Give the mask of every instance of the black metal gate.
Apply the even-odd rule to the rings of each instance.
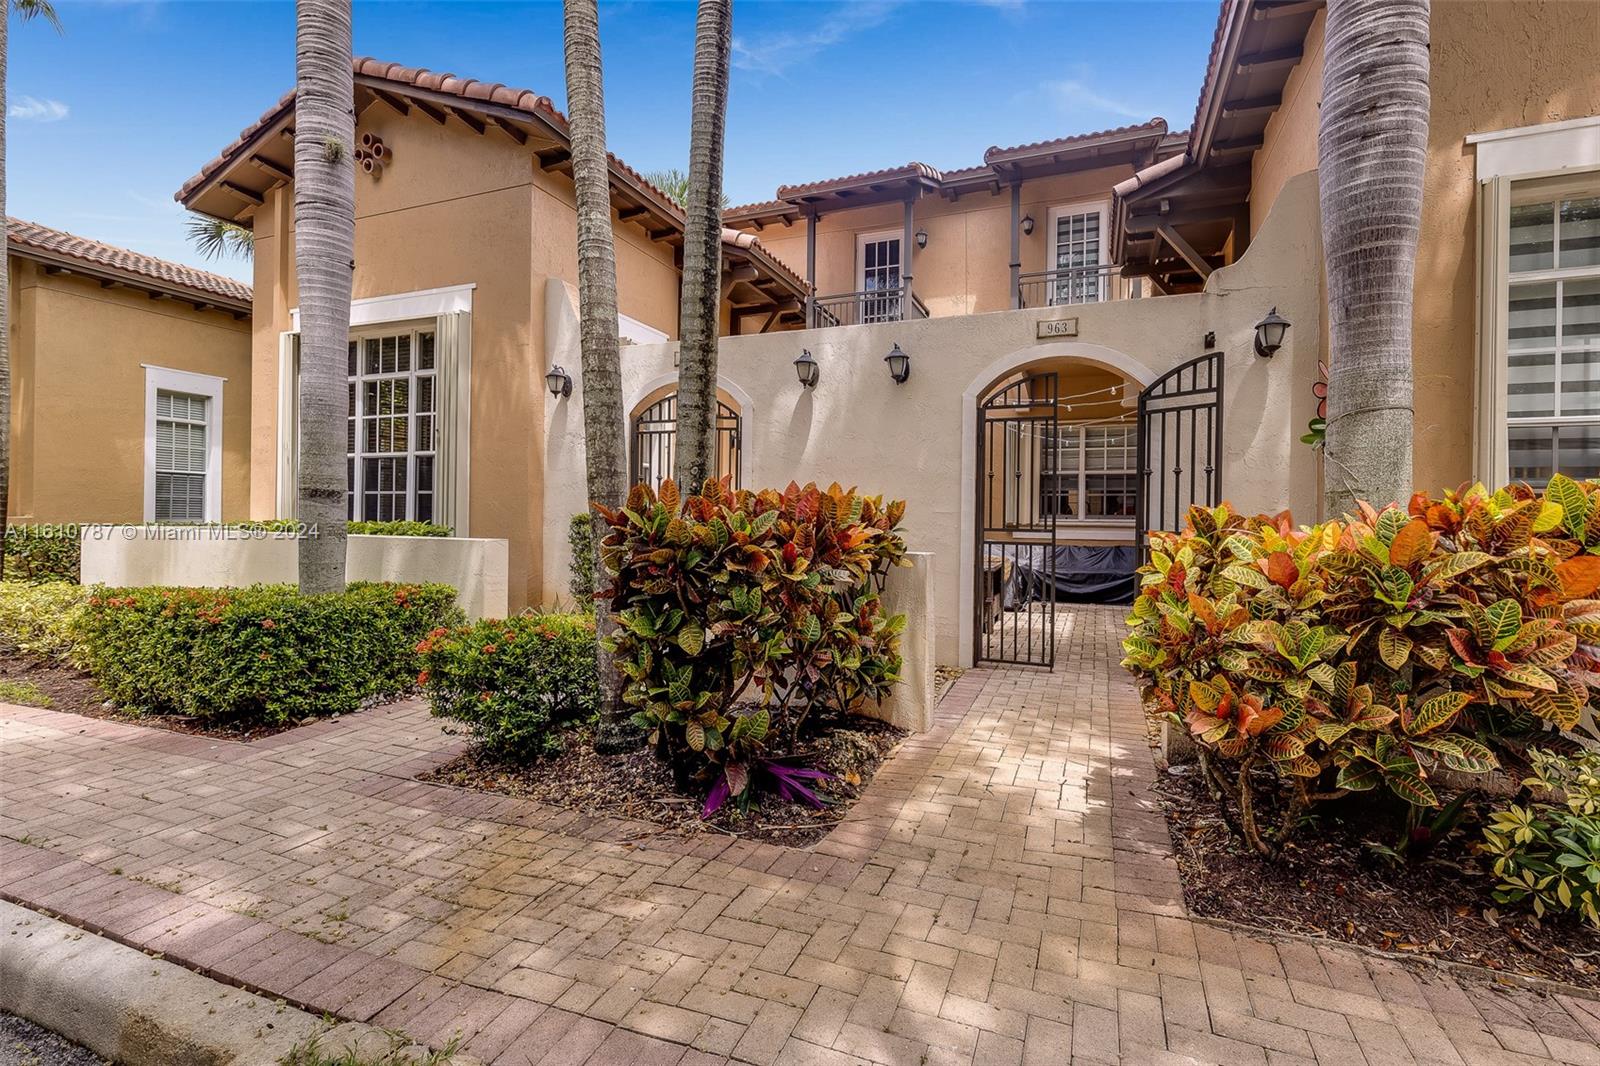
[[[1070,505],[1068,485],[1060,472],[1057,373],[1037,373],[1007,384],[979,403],[977,415],[977,502],[974,622],[974,653],[976,661],[1053,667],[1055,659],[1057,517]]]
[[[662,481],[674,474],[677,430],[676,419],[677,397],[675,393],[659,399],[634,418],[631,449],[631,475],[633,483],[646,483],[658,490]],[[719,399],[717,410],[716,441],[716,477],[731,476],[733,488],[740,485],[741,419],[739,413]]]
[[[1211,352],[1191,360],[1165,373],[1140,393],[1137,410],[1137,464],[1139,484],[1136,505],[1136,542],[1141,563],[1148,558],[1147,532],[1154,530],[1180,530],[1191,505],[1215,506],[1221,500],[1223,353]]]

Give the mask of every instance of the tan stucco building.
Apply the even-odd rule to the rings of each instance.
[[[249,484],[251,290],[240,282],[17,219],[8,220],[12,389],[10,520],[19,523],[71,523],[236,520],[248,514]]]

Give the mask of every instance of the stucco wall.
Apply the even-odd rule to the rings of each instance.
[[[11,520],[41,522],[119,522],[144,521],[146,384],[144,364],[223,377],[221,506],[224,520],[245,518],[249,503],[250,324],[220,310],[199,311],[175,299],[155,300],[133,289],[102,287],[96,280],[70,275],[48,275],[31,261],[11,258],[13,384]]]
[[[1315,182],[1307,175],[1287,183],[1275,211],[1244,259],[1213,274],[1206,292],[1192,295],[724,339],[718,356],[722,388],[738,400],[744,417],[743,486],[834,481],[908,500],[907,538],[913,550],[932,552],[938,661],[966,661],[970,655],[970,564],[976,491],[971,446],[977,394],[1021,365],[1065,356],[1101,363],[1145,383],[1203,350],[1203,334],[1213,329],[1226,356],[1224,494],[1242,509],[1315,511],[1315,454],[1297,441],[1315,405],[1310,390],[1320,349],[1320,294],[1313,265],[1320,260]],[[568,400],[546,397],[548,429],[543,445],[547,475],[544,507],[550,529],[564,528],[567,516],[584,508],[582,382]],[[674,344],[631,347],[623,361],[625,406],[629,408],[675,376]],[[550,289],[551,357],[576,366],[575,307],[567,291]],[[1283,349],[1269,362],[1252,354],[1253,325],[1273,304],[1294,324]],[[563,593],[568,561],[564,539],[545,538],[546,600]],[[881,358],[895,342],[913,357],[913,376],[902,386],[891,381]],[[1038,320],[1076,316],[1080,330],[1075,340],[1036,340]],[[791,362],[806,347],[820,363],[820,383],[813,391],[800,388]]]
[[[998,193],[974,192],[953,201],[932,195],[915,202],[912,228],[928,232],[928,247],[913,251],[914,290],[934,317],[1002,310],[1010,307],[1010,191],[1005,187]],[[1049,251],[1049,208],[1088,201],[1109,204],[1111,186],[1132,174],[1132,166],[1116,166],[1025,182],[1022,188],[1020,214],[1035,219],[1034,233],[1021,239],[1022,272],[1046,270]],[[903,233],[903,204],[895,202],[825,214],[818,223],[816,285],[821,295],[856,291],[856,250],[858,234],[888,230]],[[802,220],[787,226],[769,226],[757,234],[764,246],[803,277],[806,269],[806,222]]]
[[[1264,131],[1262,147],[1253,154],[1250,203],[1251,236],[1258,231],[1286,181],[1293,176],[1317,168],[1319,107],[1322,94],[1323,58],[1326,12],[1318,11],[1305,36],[1302,61],[1293,68],[1285,84],[1279,108],[1270,118]]]

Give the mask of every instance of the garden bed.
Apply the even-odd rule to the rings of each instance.
[[[1461,828],[1441,841],[1429,856],[1399,863],[1384,858],[1366,842],[1394,843],[1402,833],[1399,824],[1387,824],[1375,805],[1355,797],[1322,808],[1318,822],[1303,829],[1275,862],[1249,853],[1229,831],[1193,764],[1160,775],[1157,786],[1166,814],[1190,912],[1266,930],[1329,938],[1401,955],[1438,959],[1600,989],[1600,940],[1575,918],[1557,916],[1541,922],[1528,913],[1495,904],[1487,863],[1474,853],[1479,819],[1470,804]]]
[[[844,817],[906,733],[876,719],[819,712],[807,724],[795,752],[804,755],[804,764],[834,775],[817,787],[829,804],[820,810],[800,802],[785,802],[770,794],[760,796],[745,814],[729,803],[707,820],[701,818],[702,797],[684,795],[675,789],[671,769],[648,748],[617,756],[596,755],[588,727],[568,733],[563,750],[524,765],[498,760],[477,747],[420,777],[426,781],[525,798],[592,817],[611,817],[650,822],[662,831],[686,835],[714,832],[785,846],[805,847],[820,841]],[[773,720],[774,734],[783,731],[782,719]]]

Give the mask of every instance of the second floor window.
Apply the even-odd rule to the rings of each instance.
[[[395,330],[351,339],[348,351],[347,512],[351,520],[387,521],[408,520],[427,522],[434,520],[435,465],[437,450],[437,400],[433,330]]]
[[[862,302],[861,321],[867,323],[900,320],[901,254],[901,240],[900,236],[864,235],[860,240],[859,251],[860,275],[858,279]]]
[[[1101,206],[1058,208],[1051,212],[1051,250],[1050,267],[1054,274],[1050,290],[1050,302],[1057,305],[1097,302],[1107,298],[1105,279],[1101,277],[1103,220]]]

